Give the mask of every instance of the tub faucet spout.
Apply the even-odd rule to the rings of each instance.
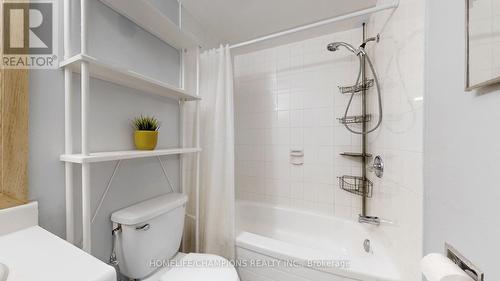
[[[359,223],[362,223],[374,225],[380,225],[381,221],[379,217],[365,216],[359,215],[358,220]]]

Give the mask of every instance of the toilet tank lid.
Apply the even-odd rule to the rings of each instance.
[[[111,217],[111,221],[124,225],[133,225],[146,222],[160,215],[164,214],[185,204],[189,200],[185,194],[177,193],[170,193],[168,194],[153,198],[131,206],[113,213]]]

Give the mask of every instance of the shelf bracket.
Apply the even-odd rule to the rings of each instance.
[[[163,162],[161,160],[160,156],[157,156],[157,158],[162,168],[162,170],[167,181],[170,187],[172,193],[173,191],[174,193],[174,189],[172,183],[168,174],[165,167],[164,166]]]
[[[119,160],[115,166],[115,167],[111,176],[109,180],[106,188],[101,198],[92,218],[91,223],[93,224],[98,213],[103,204],[106,197],[111,187],[111,185],[118,170],[120,166],[121,162],[121,160]]]

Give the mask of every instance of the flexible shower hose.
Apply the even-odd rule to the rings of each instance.
[[[378,99],[379,117],[376,125],[371,129],[367,131],[361,131],[361,132],[351,129],[347,123],[343,125],[351,132],[355,134],[360,134],[365,135],[370,133],[378,129],[382,122],[383,117],[382,100],[380,87],[379,80],[371,60],[364,50],[360,48],[360,51],[358,55],[359,61],[359,70],[355,85],[359,84],[361,79],[363,63],[363,58],[366,58],[367,61],[375,81],[377,91]],[[354,96],[356,91],[354,89],[351,94],[348,104],[346,108],[344,116],[344,120],[346,120]],[[361,82],[364,84],[366,81]]]

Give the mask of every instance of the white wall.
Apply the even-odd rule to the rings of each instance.
[[[427,87],[425,115],[425,203],[424,230],[425,252],[443,252],[445,242],[450,243],[484,271],[486,280],[500,280],[500,268],[498,264],[500,225],[496,217],[500,209],[498,202],[500,194],[498,182],[495,177],[500,167],[498,160],[500,155],[498,148],[500,137],[498,128],[500,96],[500,89],[499,85],[471,92],[464,92],[465,22],[465,1],[446,0],[438,1],[426,1],[428,14],[426,71]]]
[[[65,238],[65,205],[64,164],[59,161],[59,155],[64,153],[64,75],[62,70],[32,70],[30,74],[30,140],[29,183],[30,199],[39,201],[41,226],[60,236]],[[133,149],[131,119],[140,114],[151,114],[157,116],[162,122],[159,141],[159,148],[174,147],[179,145],[179,110],[177,101],[143,94],[135,90],[122,87],[103,81],[91,79],[91,112],[90,117],[91,151],[99,151]],[[89,50],[91,55],[154,77],[177,86],[179,79],[179,52],[164,43],[96,0],[91,0],[89,4]],[[122,162],[107,198],[93,226],[93,254],[105,261],[110,257],[110,213],[139,201],[170,191],[157,159],[142,159]],[[91,169],[92,201],[92,209],[96,208],[98,200],[105,189],[116,163],[93,164]],[[75,151],[79,151],[80,142],[79,109],[79,75],[74,74],[74,105]],[[179,157],[162,157],[175,188],[179,188]],[[79,16],[79,2],[71,1],[73,5],[73,47],[79,46]],[[75,178],[76,202],[80,205],[80,166],[75,164]],[[62,50],[62,4],[60,6],[60,50]],[[80,212],[76,211],[77,222],[80,221]],[[169,8],[178,10],[175,4]],[[173,5],[177,1],[168,1]]]
[[[343,115],[347,100],[338,93],[337,85],[351,85],[357,73],[357,63],[355,57],[344,50],[333,54],[326,51],[326,44],[335,41],[346,41],[356,45],[361,42],[361,29],[355,29],[238,56],[235,59],[236,142],[237,172],[237,199],[251,200],[302,209],[338,217],[355,220],[360,212],[361,199],[339,189],[336,177],[346,174],[359,175],[361,170],[360,162],[339,156],[340,151],[360,151],[361,137],[349,133],[335,119]],[[384,116],[382,127],[368,137],[368,152],[382,156],[386,164],[385,176],[380,181],[370,172],[367,177],[374,182],[374,197],[368,200],[368,214],[392,221],[394,225],[384,224],[379,227],[365,227],[380,239],[389,250],[405,281],[420,280],[419,263],[422,253],[422,199],[423,195],[422,172],[423,97],[424,91],[424,38],[425,4],[418,0],[403,0],[395,13],[385,12],[374,15],[368,25],[368,37],[382,32],[381,42],[377,44],[370,43],[368,47],[380,78],[383,98]],[[289,152],[291,148],[303,148],[305,153],[304,166],[298,167],[290,164]],[[371,89],[367,95],[369,99],[369,111],[376,122],[378,115],[375,90]],[[360,110],[359,99],[355,99],[353,108]]]

